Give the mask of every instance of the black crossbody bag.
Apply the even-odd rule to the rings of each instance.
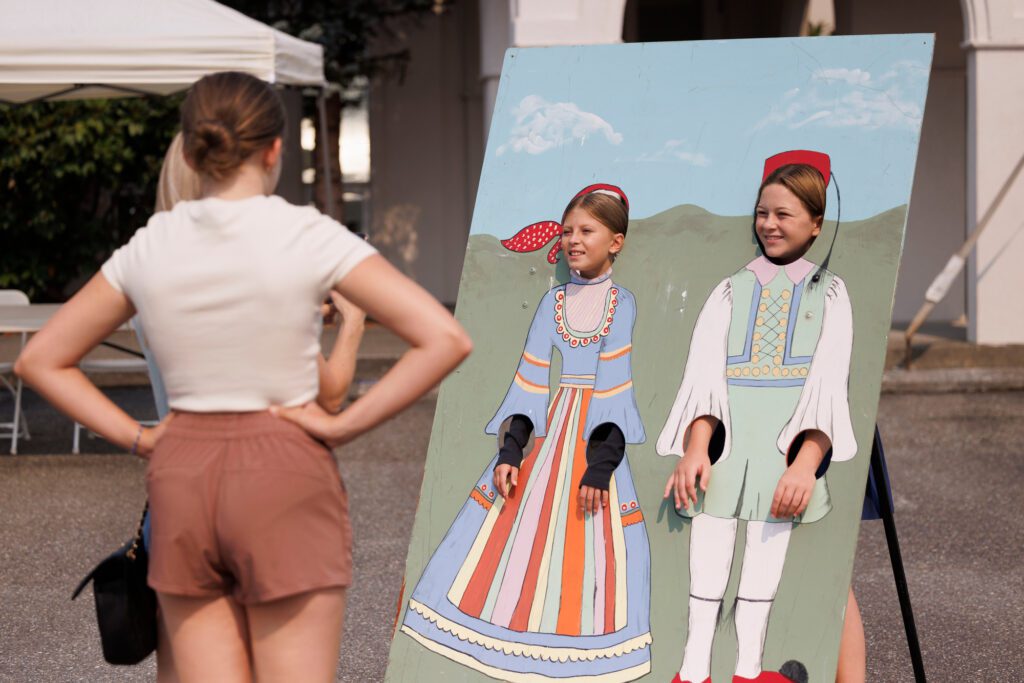
[[[134,537],[123,546],[98,564],[80,583],[71,597],[76,599],[87,584],[92,580],[98,624],[104,659],[110,664],[131,665],[139,663],[157,648],[157,601],[155,592],[147,585],[148,556],[143,539],[143,527],[148,507],[148,501]]]

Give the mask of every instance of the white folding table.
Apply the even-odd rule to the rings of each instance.
[[[38,332],[60,308],[62,304],[30,304],[28,305],[0,305],[0,334],[15,333],[22,335],[21,349],[23,348],[28,335]],[[121,361],[83,361],[82,366],[84,370],[101,371],[115,369],[119,371],[146,369],[145,362],[141,360]],[[15,407],[12,428],[12,439],[10,453],[16,454],[22,418],[20,380],[15,395]],[[126,322],[117,329],[123,331],[131,329],[130,322]],[[75,449],[77,450],[77,431]],[[128,350],[113,346],[123,351]]]

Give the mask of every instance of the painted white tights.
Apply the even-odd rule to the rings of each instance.
[[[683,681],[702,683],[709,677],[713,639],[730,574],[738,522],[734,519],[723,519],[700,513],[692,522],[689,553],[690,585],[688,630],[682,665],[678,674]],[[738,645],[736,675],[754,679],[761,671],[764,642],[770,610],[783,570],[792,524],[785,523],[748,522],[735,615]]]

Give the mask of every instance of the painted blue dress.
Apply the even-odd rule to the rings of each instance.
[[[631,293],[612,283],[605,298],[606,310],[597,329],[579,332],[566,320],[566,285],[550,289],[539,304],[513,382],[485,433],[498,435],[513,414],[527,415],[535,426],[533,444],[527,444],[516,487],[506,499],[495,493],[492,480],[497,455],[488,463],[450,529],[431,558],[411,596],[401,630],[432,651],[501,681],[564,681],[606,683],[636,680],[650,671],[650,557],[648,539],[626,457],[610,478],[610,504],[594,516],[578,511],[578,486],[586,467],[586,443],[594,428],[609,421],[621,429],[628,444],[643,443],[645,436],[634,396],[630,367],[635,301]],[[553,348],[562,355],[562,374],[554,392],[549,391],[548,376]]]

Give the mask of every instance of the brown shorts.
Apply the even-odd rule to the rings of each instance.
[[[331,452],[296,425],[263,412],[253,413],[177,413],[150,459],[146,474],[151,520],[149,584],[156,591],[181,596],[210,597],[231,594],[242,604],[261,603],[316,589],[350,585],[352,572],[351,534],[346,493]]]

